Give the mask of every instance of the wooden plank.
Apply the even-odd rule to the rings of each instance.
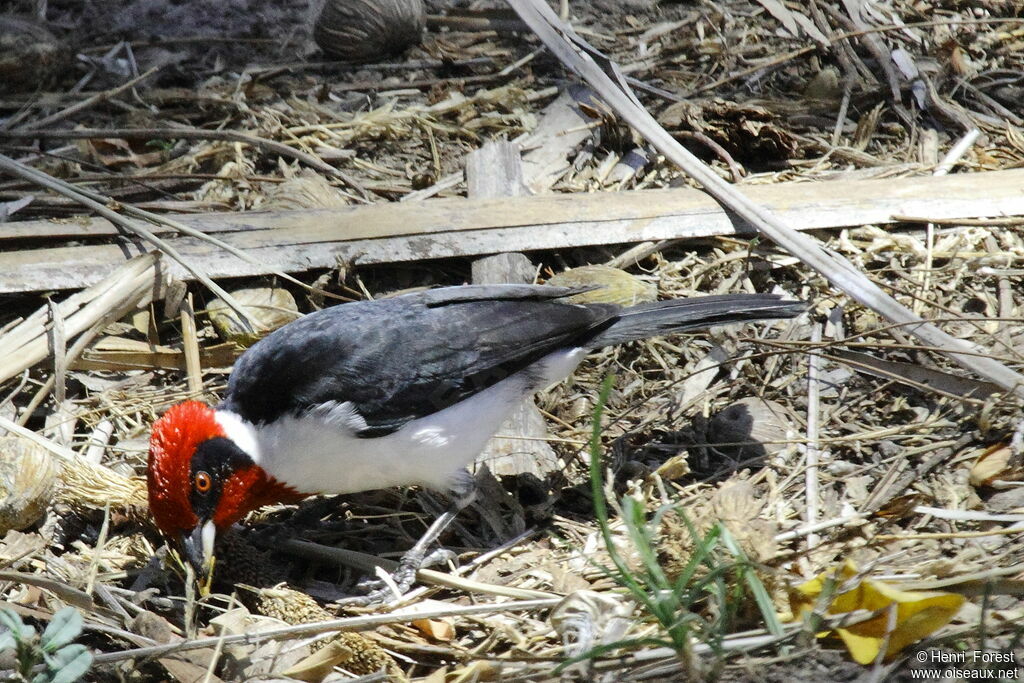
[[[711,198],[696,189],[677,189],[486,199],[441,199],[414,204],[392,203],[327,210],[181,215],[176,220],[208,231],[280,270],[297,271],[334,266],[339,261],[369,264],[485,254],[743,233],[750,227],[725,213]],[[1024,215],[1024,168],[1004,171],[936,177],[793,183],[745,187],[746,194],[801,230],[891,223],[893,215],[914,215],[942,220],[950,219]],[[127,259],[149,249],[147,244],[126,242],[121,245],[87,245],[49,249],[0,252],[0,292],[79,288],[99,281]],[[218,277],[254,275],[267,271],[194,239],[174,237],[172,242],[206,272]],[[30,221],[18,224],[43,236],[50,221]],[[85,219],[90,229],[116,233],[103,219]],[[178,277],[190,277],[167,259],[167,267]]]
[[[281,212],[182,214],[174,218],[206,232],[262,231],[269,234],[294,230],[296,240],[360,239],[436,232],[522,226],[580,221],[673,219],[676,226],[685,221],[686,226],[711,220],[721,229],[731,229],[731,223],[714,200],[696,189],[681,188],[669,190],[641,190],[624,192],[550,195],[513,199],[438,199],[420,203],[384,203],[340,209],[315,209]],[[982,215],[1020,215],[1024,206],[1024,169],[982,173],[888,179],[862,179],[846,181],[800,182],[744,186],[744,191],[754,200],[771,209],[802,229],[823,228],[890,222],[889,216],[923,214],[936,218],[964,218]],[[121,233],[104,219],[82,217],[74,219],[29,221],[0,224],[0,237],[113,236]],[[157,227],[158,232],[169,233],[169,229]]]
[[[466,172],[469,199],[481,199],[526,196],[530,194],[524,183],[524,172],[518,148],[515,144],[505,141],[491,141],[467,155]]]
[[[476,459],[476,464],[486,464],[492,473],[499,476],[529,473],[541,479],[561,468],[557,456],[545,440],[548,436],[547,425],[531,396],[519,403]],[[467,156],[466,175],[469,198],[525,196],[529,193],[524,183],[523,168],[518,147],[508,141],[492,141]],[[535,269],[529,259],[520,252],[504,252],[476,260],[472,265],[472,281],[476,284],[517,284],[534,282]]]

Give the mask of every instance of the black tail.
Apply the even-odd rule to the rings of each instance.
[[[586,342],[585,347],[596,348],[662,335],[673,332],[704,328],[721,324],[766,319],[783,319],[795,317],[807,309],[806,303],[797,300],[785,299],[775,294],[726,294],[648,303],[624,309],[616,321]]]

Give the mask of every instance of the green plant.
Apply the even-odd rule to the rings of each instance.
[[[589,445],[591,486],[595,516],[614,568],[604,568],[660,626],[661,636],[612,643],[593,649],[587,656],[592,657],[614,650],[645,645],[667,646],[674,649],[691,678],[706,678],[710,672],[698,672],[701,663],[694,657],[692,645],[699,640],[721,655],[720,643],[736,623],[738,610],[752,599],[767,630],[776,636],[784,633],[770,596],[750,561],[725,526],[719,523],[703,534],[691,523],[684,510],[673,504],[661,506],[650,516],[644,502],[629,494],[618,500],[622,521],[636,559],[631,563],[624,558],[615,543],[609,519],[608,496],[604,485],[600,441],[602,412],[614,380],[610,375],[604,382],[594,413],[593,428]],[[678,517],[692,538],[689,558],[671,578],[663,567],[658,550],[658,533],[665,515],[671,512]]]
[[[82,631],[83,618],[77,610],[69,606],[58,611],[40,636],[32,626],[25,624],[17,613],[9,609],[0,609],[0,627],[7,629],[0,633],[0,651],[14,650],[16,659],[16,673],[20,680],[35,683],[74,683],[90,669],[93,658],[84,645],[72,643]],[[41,665],[43,669],[33,675],[34,670]]]

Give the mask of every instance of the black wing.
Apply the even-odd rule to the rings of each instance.
[[[368,427],[360,436],[377,436],[390,433],[409,421],[443,409],[478,392],[556,350],[578,345],[615,320],[619,307],[611,305],[573,305],[555,300],[577,291],[563,288],[523,285],[481,285],[439,289],[389,299],[345,304],[313,313],[278,330],[249,349],[234,366],[223,406],[258,424],[330,401],[351,402]]]

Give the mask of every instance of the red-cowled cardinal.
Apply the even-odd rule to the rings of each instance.
[[[382,300],[344,304],[310,314],[275,331],[245,352],[235,364],[223,402],[214,408],[192,401],[173,407],[153,426],[148,464],[148,487],[151,512],[161,530],[177,542],[190,562],[204,574],[210,570],[216,533],[262,505],[295,501],[312,494],[338,494],[403,485],[422,485],[452,492],[454,504],[404,558],[394,578],[403,590],[410,586],[426,549],[472,495],[472,479],[465,470],[514,407],[531,394],[568,376],[590,350],[666,333],[740,321],[793,317],[805,309],[805,304],[773,295],[736,294],[663,301],[625,308],[609,304],[572,304],[563,299],[578,290],[534,285],[487,285],[444,288]]]

